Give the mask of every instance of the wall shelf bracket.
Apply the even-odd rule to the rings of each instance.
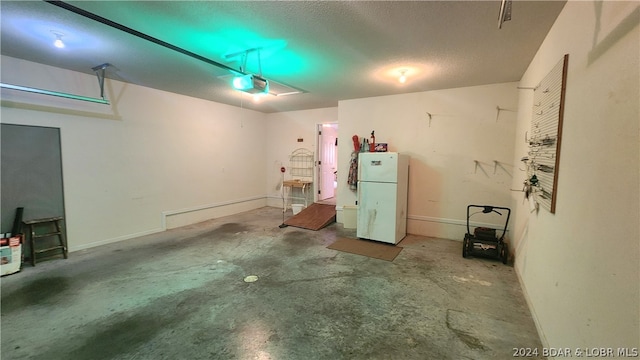
[[[107,63],[103,63],[105,64],[102,64],[92,68],[92,70],[96,73],[98,80],[100,91],[100,95],[102,99],[106,101],[104,93],[104,86],[105,72],[107,67],[111,66],[111,64]]]

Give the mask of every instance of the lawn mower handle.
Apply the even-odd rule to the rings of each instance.
[[[506,210],[507,214],[505,224],[502,235],[500,238],[502,240],[505,236],[508,225],[509,220],[511,211],[510,208],[496,206],[488,205],[467,205],[467,234],[471,234],[469,225],[470,213],[470,208],[482,208],[484,213],[488,213],[495,212],[502,216],[501,212],[496,211],[496,209],[502,210]]]

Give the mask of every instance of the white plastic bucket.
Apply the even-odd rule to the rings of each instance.
[[[346,229],[356,229],[357,227],[357,212],[358,206],[344,205],[343,208],[343,227]]]
[[[301,212],[301,210],[305,208],[306,207],[302,204],[292,204],[292,210],[294,215],[295,215]]]

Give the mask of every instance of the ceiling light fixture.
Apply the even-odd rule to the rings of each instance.
[[[400,71],[400,75],[401,74],[399,78],[399,82],[401,83],[405,83],[406,81],[406,75],[405,75],[407,71],[408,70],[404,69]]]
[[[64,41],[63,43],[62,38],[63,34],[56,32],[52,31],[52,33],[55,35],[56,39],[53,44],[54,44],[55,47],[60,48],[64,48],[65,46]]]

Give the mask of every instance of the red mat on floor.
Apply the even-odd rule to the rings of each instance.
[[[356,254],[388,261],[393,261],[403,248],[395,245],[380,242],[351,238],[339,238],[339,239],[327,247],[327,248],[350,253]]]
[[[286,225],[308,229],[313,230],[318,230],[326,226],[331,223],[335,222],[336,218],[336,214],[335,205],[328,205],[315,203],[304,209],[299,213],[288,219],[284,222]]]

